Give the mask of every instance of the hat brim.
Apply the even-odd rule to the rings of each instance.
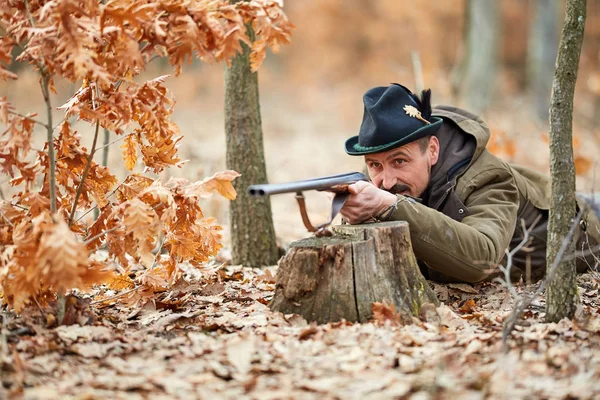
[[[437,132],[443,122],[442,118],[436,117],[431,117],[430,119],[435,122],[424,126],[405,137],[399,140],[389,143],[377,146],[370,147],[360,146],[358,143],[358,136],[354,136],[348,139],[345,143],[345,150],[348,155],[363,155],[377,153],[399,147],[426,136],[431,135]]]

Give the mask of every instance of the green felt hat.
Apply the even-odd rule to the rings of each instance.
[[[431,116],[430,89],[423,91],[420,99],[405,87],[399,84],[391,84],[393,85],[376,87],[367,91],[363,97],[364,109],[363,119],[358,135],[350,138],[345,142],[345,150],[350,155],[362,155],[376,153],[396,148],[421,138],[436,133],[442,124],[442,118]]]

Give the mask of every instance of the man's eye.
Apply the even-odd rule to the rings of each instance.
[[[405,160],[401,159],[395,159],[394,162],[395,164],[400,165],[405,163]]]
[[[371,163],[369,166],[369,168],[376,169],[380,168],[381,164],[377,163]]]

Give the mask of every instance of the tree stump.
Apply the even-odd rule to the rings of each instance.
[[[309,321],[320,323],[334,322],[343,319],[353,322],[366,322],[372,318],[372,302],[385,302],[394,306],[403,318],[410,320],[412,316],[418,316],[421,305],[428,302],[438,305],[438,300],[419,270],[411,245],[408,223],[403,221],[356,225],[333,226],[334,236],[318,238],[310,237],[292,243],[287,253],[279,262],[275,295],[270,304],[271,310],[299,314]]]

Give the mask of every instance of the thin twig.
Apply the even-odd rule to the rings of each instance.
[[[86,216],[88,214],[99,207],[98,206],[97,204],[88,210],[76,220],[75,221],[74,223],[76,223]],[[106,196],[104,197],[107,199],[111,197],[118,189],[124,182],[124,180],[123,180]]]
[[[528,229],[526,227],[524,219],[521,219],[521,223],[524,237],[518,245],[510,251],[506,250],[506,254],[507,258],[506,267],[499,265],[499,269],[504,273],[504,280],[498,279],[509,291],[514,299],[517,299],[519,296],[511,282],[510,274],[513,264],[513,258],[515,254],[523,249],[527,244],[529,240],[531,231],[532,231],[541,219],[541,215],[540,213],[532,223]]]
[[[29,0],[25,0],[25,4],[29,17],[30,22],[33,28],[36,28],[35,21],[31,12],[30,7]],[[32,60],[38,68],[42,74],[45,68],[44,67],[45,61],[43,55],[41,55],[42,61],[42,63],[32,58]],[[22,46],[18,43],[17,42],[17,46],[20,47],[24,53],[27,49]]]
[[[46,320],[46,316],[45,313],[42,308],[36,297],[34,295],[33,299],[39,309],[41,314],[44,319],[45,320]]]
[[[97,234],[90,238],[89,238],[83,242],[84,244],[85,245],[86,245],[98,238],[102,236],[122,228],[121,226],[117,226]]]
[[[13,224],[2,211],[1,209],[0,211],[0,215],[7,221],[10,226],[14,228],[14,225]]]
[[[133,288],[126,291],[110,297],[94,301],[90,303],[90,305],[94,305],[100,303],[112,300],[120,297],[130,293],[137,290],[142,287],[142,285],[138,285]]]
[[[133,134],[133,132],[128,134],[127,134],[120,137],[109,143],[106,143],[101,146],[97,147],[94,152],[94,153],[101,149],[107,148],[108,147],[124,139]],[[104,158],[105,155],[103,153],[103,165],[105,165],[106,166]],[[106,157],[108,157],[108,152],[106,152]],[[107,131],[109,131],[105,129],[105,133]],[[105,135],[105,139],[106,141],[106,137]]]
[[[533,293],[520,299],[517,305],[505,321],[505,325],[503,331],[503,348],[504,352],[508,352],[507,341],[508,337],[514,328],[518,319],[520,316],[530,304],[532,300],[544,290],[547,285],[553,278],[558,265],[560,264],[569,244],[582,217],[584,209],[581,209],[577,215],[567,235],[563,240],[560,248],[550,268],[547,273],[545,278]]]
[[[69,226],[71,226],[77,209],[78,200],[82,192],[84,183],[87,177],[93,158],[95,152],[95,148],[97,141],[99,129],[99,120],[97,120],[96,123],[94,137],[93,141],[92,148],[88,157],[81,179],[79,183],[73,204],[69,219]]]
[[[0,330],[0,351],[1,363],[8,359],[8,348],[7,335],[8,337],[7,328],[8,324],[7,320],[8,320],[7,312],[5,310],[2,314],[2,324]]]
[[[123,228],[123,226],[117,226],[97,234],[90,238],[86,239],[82,244],[86,245],[99,237],[112,232],[118,229]],[[160,225],[159,221],[156,223],[152,224],[133,229],[127,232],[127,234],[140,230]]]
[[[165,241],[161,239],[160,244],[160,245],[157,252],[154,257],[153,264],[152,263],[151,267],[147,268],[142,275],[143,276],[145,275],[151,270],[155,267],[161,254],[162,249]]]
[[[69,219],[69,226],[71,226],[77,209],[78,200],[82,192],[84,184],[90,169],[96,149],[96,145],[98,137],[100,123],[98,118],[95,125],[95,131],[91,150],[89,155],[81,178],[78,186]],[[92,107],[94,110],[96,109],[95,102],[94,90],[91,88],[92,98]],[[96,94],[98,89],[96,86]]]
[[[50,207],[53,219],[57,210],[56,205],[57,194],[56,193],[56,160],[53,139],[53,127],[52,106],[49,87],[50,79],[47,69],[44,66],[45,62],[42,54],[42,64],[34,60],[34,61],[38,67],[41,78],[40,84],[46,106],[47,120],[46,124],[48,149],[49,165]],[[25,0],[25,4],[31,25],[35,28],[35,21],[31,12],[29,0]]]
[[[56,190],[56,163],[53,138],[53,130],[49,127],[52,127],[52,108],[49,90],[49,79],[46,73],[42,71],[42,82],[41,84],[47,111],[47,137],[48,147],[50,180],[50,203],[52,215],[56,213],[56,201],[57,197]]]
[[[9,203],[14,207],[19,208],[25,211],[29,211],[29,208],[18,204],[13,203]]]
[[[58,325],[62,325],[66,311],[66,298],[65,294],[60,294],[60,292],[57,296],[57,323]]]
[[[98,149],[102,148],[103,149],[104,149],[102,157],[102,165],[107,167],[108,163],[108,156],[109,152],[108,151],[108,147],[113,143],[109,143],[110,141],[110,132],[108,129],[104,128],[104,139],[103,146],[99,147]]]
[[[22,118],[27,119],[33,122],[43,126],[43,127],[47,127],[47,125],[46,124],[31,117],[20,113],[9,110],[8,113]]]

